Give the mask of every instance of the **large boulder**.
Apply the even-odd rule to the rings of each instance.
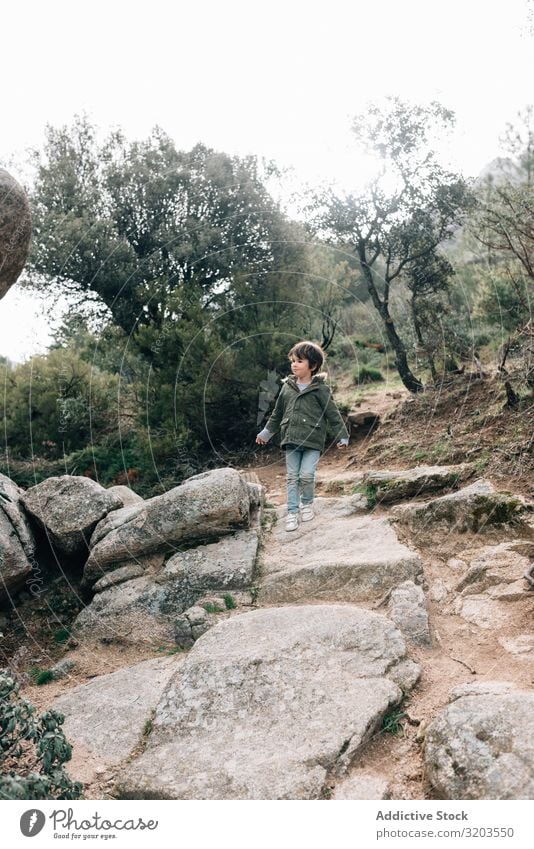
[[[26,516],[21,508],[21,498],[23,491],[6,476],[0,473],[0,601],[17,592],[25,583],[30,591],[40,587],[39,575],[33,573],[37,565],[35,557],[35,543],[32,531],[28,523]]]
[[[18,182],[4,169],[0,167],[0,300],[5,295],[11,286],[15,283],[24,267],[28,252],[31,234],[31,218],[28,200],[24,191]]]
[[[442,711],[427,729],[425,741],[425,757],[428,779],[435,793],[442,799],[534,799],[534,693],[520,690],[505,682],[485,682],[481,684],[465,685],[452,693],[452,703]]]
[[[406,677],[406,646],[400,633],[386,617],[349,605],[312,605],[257,610],[225,620],[200,637],[165,690],[157,706],[146,750],[120,771],[113,794],[121,798],[186,799],[320,799],[327,777],[343,775],[379,725],[384,714],[402,699],[401,687]]]
[[[236,470],[229,468],[220,468],[191,477],[180,485],[159,496],[154,497],[138,505],[134,505],[117,510],[97,525],[91,540],[91,552],[84,571],[84,584],[90,586],[106,572],[118,564],[160,551],[173,552],[185,546],[211,541],[242,528],[248,527],[250,519],[250,496],[247,484]]]
[[[426,531],[434,525],[440,524],[459,532],[471,531],[479,532],[489,525],[508,523],[517,519],[524,510],[530,509],[530,505],[520,496],[502,492],[497,492],[491,483],[485,480],[479,480],[456,492],[424,502],[398,506],[392,510],[392,514],[399,522],[409,525],[416,531]]]
[[[362,481],[362,486],[373,489],[376,501],[385,504],[419,496],[423,493],[449,488],[457,488],[460,481],[464,480],[471,473],[472,467],[467,464],[452,466],[419,466],[408,470],[382,471],[370,471],[365,474]]]
[[[376,601],[392,588],[407,580],[418,581],[422,578],[422,563],[417,554],[399,542],[395,531],[387,519],[355,514],[354,509],[361,509],[357,496],[348,497],[315,499],[316,520],[301,524],[298,531],[287,534],[283,517],[284,507],[279,510],[279,520],[274,528],[269,548],[264,557],[258,598],[263,605],[310,600],[359,602]]]
[[[176,618],[208,592],[230,593],[252,587],[259,542],[258,531],[251,529],[240,531],[217,542],[175,554],[163,567],[163,555],[156,554],[137,563],[130,563],[105,574],[93,587],[97,593],[89,605],[78,615],[73,628],[75,634],[98,639],[117,640],[130,643],[159,644],[173,641],[175,637]]]
[[[69,556],[79,556],[87,553],[90,536],[98,522],[111,511],[123,507],[121,498],[87,477],[64,475],[56,477],[51,477],[27,490],[22,496],[21,500],[26,510],[44,529],[49,540],[57,551]]]

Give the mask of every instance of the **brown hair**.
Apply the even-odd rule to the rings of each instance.
[[[292,356],[302,359],[308,359],[312,374],[316,374],[323,364],[327,355],[319,345],[308,340],[304,340],[295,344],[288,353],[288,357],[291,361]]]

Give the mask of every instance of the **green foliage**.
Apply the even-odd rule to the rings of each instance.
[[[0,800],[25,799],[81,799],[82,785],[78,782],[72,782],[62,766],[71,759],[72,750],[61,729],[64,719],[63,715],[52,710],[36,716],[34,707],[18,695],[19,687],[7,670],[0,673],[0,761],[2,772],[0,776]]]
[[[40,686],[48,683],[53,680],[53,674],[50,670],[46,670],[38,668],[33,668],[30,673],[33,680],[34,680],[35,684]]]
[[[381,730],[385,733],[394,734],[400,734],[404,733],[403,721],[407,714],[399,708],[395,708],[385,714],[382,720]]]
[[[3,428],[8,449],[15,457],[27,457],[31,451],[47,459],[56,459],[93,441],[117,426],[117,378],[92,367],[74,351],[57,349],[43,355],[36,356],[10,370],[4,386]],[[123,397],[123,410],[128,404]]]
[[[225,605],[228,610],[234,609],[238,606],[234,598],[231,594],[228,593],[223,595],[223,600],[224,598]]]
[[[66,628],[62,626],[54,635],[54,641],[58,643],[65,643],[71,637],[70,631]]]
[[[143,469],[145,486],[167,488],[210,464],[219,465],[238,458],[257,425],[259,385],[270,369],[286,373],[288,343],[304,333],[315,293],[308,294],[308,247],[302,227],[287,220],[264,186],[265,171],[253,157],[238,158],[198,145],[189,152],[178,151],[169,137],[158,128],[143,142],[128,142],[120,130],[99,144],[95,128],[83,117],[70,127],[48,128],[45,149],[34,157],[38,177],[31,198],[36,231],[28,269],[30,284],[69,292],[79,305],[55,340],[60,349],[80,350],[80,358],[104,375],[106,385],[120,390],[120,402],[106,404],[116,421],[89,438],[74,438],[64,449],[67,454],[111,442],[112,452],[127,431],[135,431],[136,447],[145,447],[154,469]],[[44,434],[33,448],[39,453],[41,442],[55,442],[49,410],[42,418]],[[118,455],[101,461],[108,478]],[[96,330],[89,332],[82,315],[91,315]],[[75,409],[69,421],[83,420],[82,411]],[[24,411],[24,393],[15,408]]]
[[[216,603],[208,602],[202,605],[202,606],[207,613],[212,614],[222,612],[222,608],[218,605]]]
[[[358,484],[353,487],[353,494],[362,494],[365,496],[367,503],[367,507],[371,512],[376,507],[378,494],[377,486],[368,482],[363,484]]]
[[[384,377],[381,371],[376,368],[362,364],[353,370],[352,375],[354,382],[358,384],[363,384],[384,381]]]

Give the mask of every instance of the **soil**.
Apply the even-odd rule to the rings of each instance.
[[[362,397],[356,411],[374,411],[382,417],[379,428],[370,433],[355,433],[348,448],[330,447],[321,458],[319,469],[322,479],[334,478],[342,471],[363,471],[369,469],[404,469],[419,465],[440,465],[468,461],[475,464],[476,477],[485,477],[501,490],[509,490],[530,498],[534,497],[532,435],[534,431],[534,416],[532,400],[515,410],[506,409],[502,385],[493,379],[476,379],[462,374],[446,388],[427,391],[414,398],[403,390],[374,389]],[[392,799],[419,799],[432,796],[432,790],[425,778],[422,757],[423,729],[447,702],[452,687],[470,681],[507,680],[530,689],[534,683],[534,662],[507,653],[496,638],[532,633],[533,593],[525,582],[525,598],[514,602],[514,623],[498,631],[483,630],[452,613],[450,604],[436,603],[427,592],[433,643],[431,648],[413,648],[410,655],[422,666],[422,679],[400,709],[397,733],[377,732],[358,759],[358,766],[389,777]],[[44,590],[38,599],[23,598],[17,609],[7,613],[7,623],[0,629],[12,635],[0,643],[0,663],[13,669],[22,683],[21,694],[40,710],[47,709],[59,694],[92,678],[158,655],[153,649],[112,644],[86,647],[69,638],[58,643],[57,632],[69,627],[82,603],[75,586],[67,585],[64,610],[58,610],[58,582]],[[428,545],[418,549],[424,562],[425,590],[445,577],[448,559],[471,547],[480,547],[533,532],[507,528],[478,535],[448,534],[428,540]],[[246,471],[256,473],[267,491],[267,502],[285,504],[285,465],[282,451],[271,446],[258,449]],[[72,777],[86,780],[85,799],[108,798],[110,775],[85,752],[83,758],[76,758],[78,775],[71,764]],[[65,679],[37,687],[29,673],[33,667],[47,668],[66,656],[76,661],[76,670]],[[172,646],[161,646],[160,652],[172,651]]]

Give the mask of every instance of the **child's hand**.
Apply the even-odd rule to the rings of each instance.
[[[267,442],[268,441],[262,438],[258,435],[255,440],[257,444],[266,444]]]
[[[336,446],[338,449],[341,448],[347,448],[347,445],[344,443],[339,442]]]

